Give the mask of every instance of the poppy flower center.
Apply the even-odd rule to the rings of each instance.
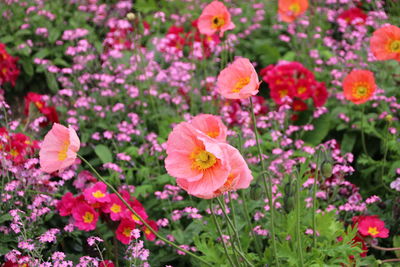
[[[248,77],[243,77],[245,78],[240,78],[235,85],[235,86],[232,91],[232,92],[236,93],[240,92],[241,89],[250,83],[250,78]]]
[[[372,235],[373,236],[375,236],[379,234],[379,230],[378,232],[377,227],[369,227],[368,229],[368,233]]]
[[[92,193],[93,197],[97,198],[101,198],[105,196],[105,194],[99,190],[96,191]]]
[[[225,24],[225,20],[220,16],[214,16],[212,20],[212,28],[217,29],[218,29],[224,25]]]
[[[289,10],[293,12],[295,14],[299,13],[300,11],[300,5],[298,3],[294,3],[289,6]]]
[[[114,203],[111,207],[110,209],[113,213],[117,213],[121,212],[121,206]]]
[[[127,227],[128,228],[124,228],[123,232],[123,236],[124,235],[127,237],[131,237],[131,235],[132,229],[131,229]]]
[[[192,164],[192,168],[201,171],[203,171],[213,166],[217,161],[216,157],[211,153],[207,151],[203,150],[200,150],[200,151],[192,153],[191,157],[193,161]]]
[[[67,153],[70,143],[69,141],[65,141],[61,147],[61,148],[58,154],[58,160],[60,161],[64,161],[67,157]]]
[[[389,48],[390,52],[395,53],[400,53],[400,40],[395,40],[391,42],[389,46]]]
[[[207,135],[212,138],[214,138],[218,136],[219,134],[219,132],[214,131],[212,132],[208,132]]]
[[[363,84],[359,85],[356,85],[353,94],[355,98],[362,98],[367,96],[368,94],[368,86]]]
[[[85,212],[84,216],[83,217],[84,223],[91,223],[94,219],[94,215],[90,212]]]

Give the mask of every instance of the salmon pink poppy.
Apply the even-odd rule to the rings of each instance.
[[[228,144],[222,144],[225,148],[227,152],[227,159],[231,166],[231,169],[227,179],[223,185],[217,189],[213,191],[207,192],[200,194],[193,194],[197,197],[208,199],[213,198],[222,194],[229,191],[240,189],[244,189],[248,187],[253,178],[251,172],[242,156],[238,150]],[[177,184],[188,192],[188,188],[193,187],[192,183],[197,183],[195,182],[189,182],[184,179],[177,179]]]
[[[79,203],[78,206],[73,209],[72,214],[75,221],[74,224],[78,229],[86,231],[94,230],[99,217],[99,215],[94,209],[94,208],[85,203]]]
[[[119,225],[116,231],[116,238],[122,243],[127,245],[128,244],[129,244],[132,239],[131,235],[132,231],[132,230],[136,228],[136,224],[132,221],[126,220],[122,220]]]
[[[73,164],[78,154],[76,154],[80,147],[80,141],[74,129],[70,125],[69,128],[54,122],[52,129],[47,133],[41,146],[40,153],[40,162],[41,170],[45,172],[50,173],[67,168]]]
[[[110,215],[111,220],[116,221],[120,220],[122,218],[126,211],[127,210],[124,204],[119,198],[116,194],[110,194],[109,196],[110,200],[108,204],[103,208],[103,212],[111,214]]]
[[[97,182],[93,187],[85,189],[83,193],[84,196],[86,201],[90,204],[102,203],[106,203],[110,201],[109,194],[108,196],[107,189],[107,185],[102,182]]]
[[[224,142],[226,141],[227,133],[227,128],[222,122],[221,118],[218,116],[213,115],[209,114],[201,114],[196,116],[192,119],[190,123],[197,129],[204,133],[212,138],[214,138],[219,141]]]
[[[376,86],[374,76],[372,72],[365,70],[353,70],[344,78],[343,83],[344,95],[346,99],[356,104],[360,104],[364,103],[370,99],[373,95],[376,89]]]
[[[394,59],[400,62],[400,28],[396,26],[392,25],[388,25],[380,28],[374,32],[371,38],[370,42],[370,46],[371,50],[375,57],[379,60],[387,60]]]
[[[245,58],[237,58],[234,62],[227,67],[221,71],[217,79],[217,89],[219,93],[223,96],[228,99],[245,99],[257,94],[259,87],[260,83],[258,79],[257,73],[254,68],[249,59]]]
[[[308,0],[279,0],[278,3],[278,12],[279,16],[282,21],[290,23],[294,21],[297,17],[303,14],[308,8]]]
[[[359,233],[363,236],[370,236],[374,238],[378,237],[383,238],[387,238],[389,235],[389,230],[385,227],[385,223],[376,216],[358,216],[358,229]]]
[[[197,22],[197,26],[201,34],[204,34],[208,36],[211,36],[217,32],[219,32],[221,37],[222,37],[225,31],[234,29],[235,27],[234,23],[231,20],[231,16],[229,12],[223,3],[218,1],[213,1],[204,8]]]
[[[195,128],[190,124],[186,122],[182,122],[175,127],[168,137],[166,152],[168,157],[165,160],[165,167],[168,173],[182,182],[190,184],[185,189],[189,194],[196,195],[202,195],[209,194],[224,185],[227,180],[231,170],[228,160],[227,151],[222,142],[213,139]]]

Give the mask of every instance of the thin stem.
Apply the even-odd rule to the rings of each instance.
[[[269,201],[270,211],[271,233],[271,240],[273,253],[272,253],[276,261],[276,266],[279,267],[279,261],[277,253],[275,236],[276,238],[275,229],[275,217],[274,212],[275,208],[273,203],[272,194],[272,180],[270,176],[265,177],[265,174],[262,177],[264,189],[267,195]],[[262,155],[262,150],[260,145],[257,127],[252,99],[250,96],[250,105],[253,123],[254,127],[254,131],[256,139],[256,143],[258,148],[260,163],[261,161],[262,171],[265,173],[266,170],[265,167]],[[267,181],[265,180],[268,180],[268,184],[267,186]]]
[[[317,184],[319,173],[319,163],[320,157],[318,152],[317,155],[317,159],[314,177],[313,186],[313,205],[312,216],[313,222],[312,220],[313,236],[313,245],[315,249],[317,243],[316,226],[316,213],[317,201],[316,194],[317,188]]]
[[[381,262],[382,265],[382,263],[395,262],[400,262],[400,258],[395,258],[391,259],[388,259],[379,261]]]
[[[180,247],[176,244],[170,241],[162,236],[149,225],[137,212],[133,209],[116,189],[103,178],[89,162],[80,155],[78,153],[78,157],[89,166],[90,169],[97,175],[99,179],[109,187],[118,197],[124,204],[128,209],[130,211],[136,216],[138,217],[138,218],[147,228],[151,232],[158,238],[164,242],[189,255],[197,259],[203,263],[209,266],[213,266],[211,264],[207,262],[203,259],[195,254],[187,250]]]
[[[384,145],[384,149],[385,149],[383,161],[381,171],[380,179],[383,186],[384,187],[390,191],[392,191],[392,189],[387,186],[384,180],[384,170],[386,163],[388,148],[388,142],[389,124],[391,122],[388,122],[388,124],[386,128],[385,134]]]
[[[233,217],[232,219],[234,227],[234,229],[237,229],[236,219],[235,215],[235,211],[233,203],[231,196],[231,192],[228,192],[229,197],[229,201],[232,212]],[[241,244],[239,242],[239,249],[242,250]],[[235,254],[236,259],[237,259],[237,255]],[[234,244],[233,242],[232,244]]]
[[[364,121],[365,117],[364,119],[365,110],[365,106],[364,104],[362,108],[361,123],[360,125],[361,129],[361,133],[362,145],[364,153],[369,157],[369,155],[366,147],[364,131],[363,127],[364,125]]]
[[[300,202],[300,178],[298,173],[298,176],[296,180],[296,215],[297,219],[296,226],[296,231],[298,247],[298,252],[300,260],[299,265],[301,267],[303,266],[303,253],[301,237],[300,226],[300,209],[301,211]],[[315,228],[313,231],[314,231],[315,234]]]
[[[385,251],[400,251],[400,247],[388,248],[382,247],[369,243],[369,246],[375,249]]]
[[[217,228],[217,230],[220,236],[224,249],[224,250],[229,262],[230,262],[231,266],[236,266],[238,265],[234,264],[230,256],[229,255],[225,242],[221,228],[214,213],[212,205],[212,200],[210,200],[209,205],[210,211],[212,215],[213,220]]]

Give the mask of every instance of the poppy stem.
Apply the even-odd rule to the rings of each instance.
[[[300,225],[300,217],[301,209],[300,204],[301,206],[300,195],[300,175],[298,174],[296,181],[296,228],[297,241],[299,258],[299,265],[300,267],[304,266],[303,259],[303,253],[301,236]],[[313,233],[315,233],[315,227],[313,230]]]
[[[400,247],[388,248],[382,247],[369,243],[369,246],[375,249],[383,251],[400,251]]]
[[[317,153],[317,159],[314,177],[313,186],[313,199],[312,216],[313,222],[312,220],[313,236],[313,245],[315,249],[316,247],[317,242],[316,227],[316,214],[317,200],[316,198],[317,184],[319,173],[319,159],[320,161],[319,153]]]
[[[369,156],[366,146],[364,130],[364,126],[365,112],[365,105],[366,104],[362,105],[362,111],[360,127],[361,133],[361,138],[363,150],[365,154],[369,157]]]
[[[238,264],[234,264],[230,256],[229,255],[225,242],[221,228],[218,222],[214,212],[213,210],[212,201],[213,203],[212,198],[209,203],[210,212],[211,212],[213,220],[217,228],[218,233],[219,233],[224,250],[229,262],[230,262],[231,266],[238,266]]]
[[[250,105],[254,129],[254,133],[256,138],[256,142],[258,149],[259,158],[262,168],[263,173],[262,178],[264,189],[267,195],[269,203],[270,209],[270,213],[271,235],[271,239],[273,255],[275,259],[276,263],[276,266],[279,267],[279,261],[277,253],[276,243],[275,224],[275,215],[274,213],[275,209],[272,196],[272,180],[270,176],[271,175],[265,175],[266,170],[265,165],[263,159],[261,146],[259,140],[259,138],[253,104],[252,97],[250,97]],[[267,181],[268,179],[268,183],[267,185]]]
[[[162,236],[149,225],[137,212],[133,209],[116,189],[103,178],[91,164],[79,154],[77,154],[80,159],[86,164],[87,164],[92,171],[96,174],[98,178],[110,188],[124,204],[128,209],[130,211],[145,225],[147,229],[151,232],[158,238],[164,242],[189,255],[195,258],[208,266],[212,266],[212,265],[200,257],[193,253],[187,250],[182,248],[173,242],[170,241]]]

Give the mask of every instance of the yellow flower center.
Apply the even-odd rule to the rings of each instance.
[[[305,92],[306,92],[307,88],[303,86],[302,86],[297,89],[297,90],[299,94],[301,94]]]
[[[215,131],[213,132],[208,132],[207,135],[212,138],[214,138],[218,136],[219,134],[220,133]]]
[[[138,217],[134,214],[133,213],[131,217],[132,219],[132,220],[137,222],[140,221]]]
[[[38,101],[36,101],[35,104],[38,109],[41,109],[43,106],[43,104]]]
[[[367,97],[369,93],[369,87],[367,83],[362,82],[360,83],[356,83],[353,89],[352,94],[354,98],[359,99]]]
[[[125,229],[124,227],[123,234],[124,235],[127,237],[131,237],[131,235],[132,229],[131,229],[127,227]]]
[[[105,196],[105,194],[99,190],[98,190],[92,193],[93,198],[94,197],[97,198],[101,198]]]
[[[295,14],[299,13],[300,11],[300,5],[298,3],[294,3],[289,6],[289,10],[293,12]]]
[[[94,219],[94,214],[90,212],[85,212],[85,213],[83,217],[84,223],[91,223]]]
[[[372,235],[373,236],[375,236],[379,234],[380,233],[377,229],[376,227],[369,227],[368,229],[368,233]]]
[[[69,141],[64,141],[64,142],[58,154],[58,160],[60,161],[64,161],[67,157],[67,153],[70,143]]]
[[[147,235],[151,234],[151,232],[147,227],[144,232],[145,232],[146,236]]]
[[[196,150],[191,154],[192,164],[192,169],[196,169],[200,171],[203,171],[213,166],[217,161],[216,157],[211,153],[207,151],[203,150]]]
[[[219,16],[214,16],[212,20],[212,28],[217,29],[221,28],[225,23],[225,21],[223,17]]]
[[[11,149],[10,154],[11,156],[15,157],[19,155],[19,152],[17,150],[13,149]]]
[[[121,206],[114,203],[111,207],[110,209],[113,213],[117,213],[121,212]]]
[[[288,92],[288,90],[286,89],[282,90],[280,90],[279,93],[279,97],[282,98],[286,96],[287,96]]]
[[[245,78],[240,78],[235,85],[235,86],[232,91],[233,93],[237,93],[240,92],[241,89],[250,83],[250,77],[243,77]]]
[[[389,48],[388,50],[392,53],[400,53],[400,40],[394,40],[389,43]]]

